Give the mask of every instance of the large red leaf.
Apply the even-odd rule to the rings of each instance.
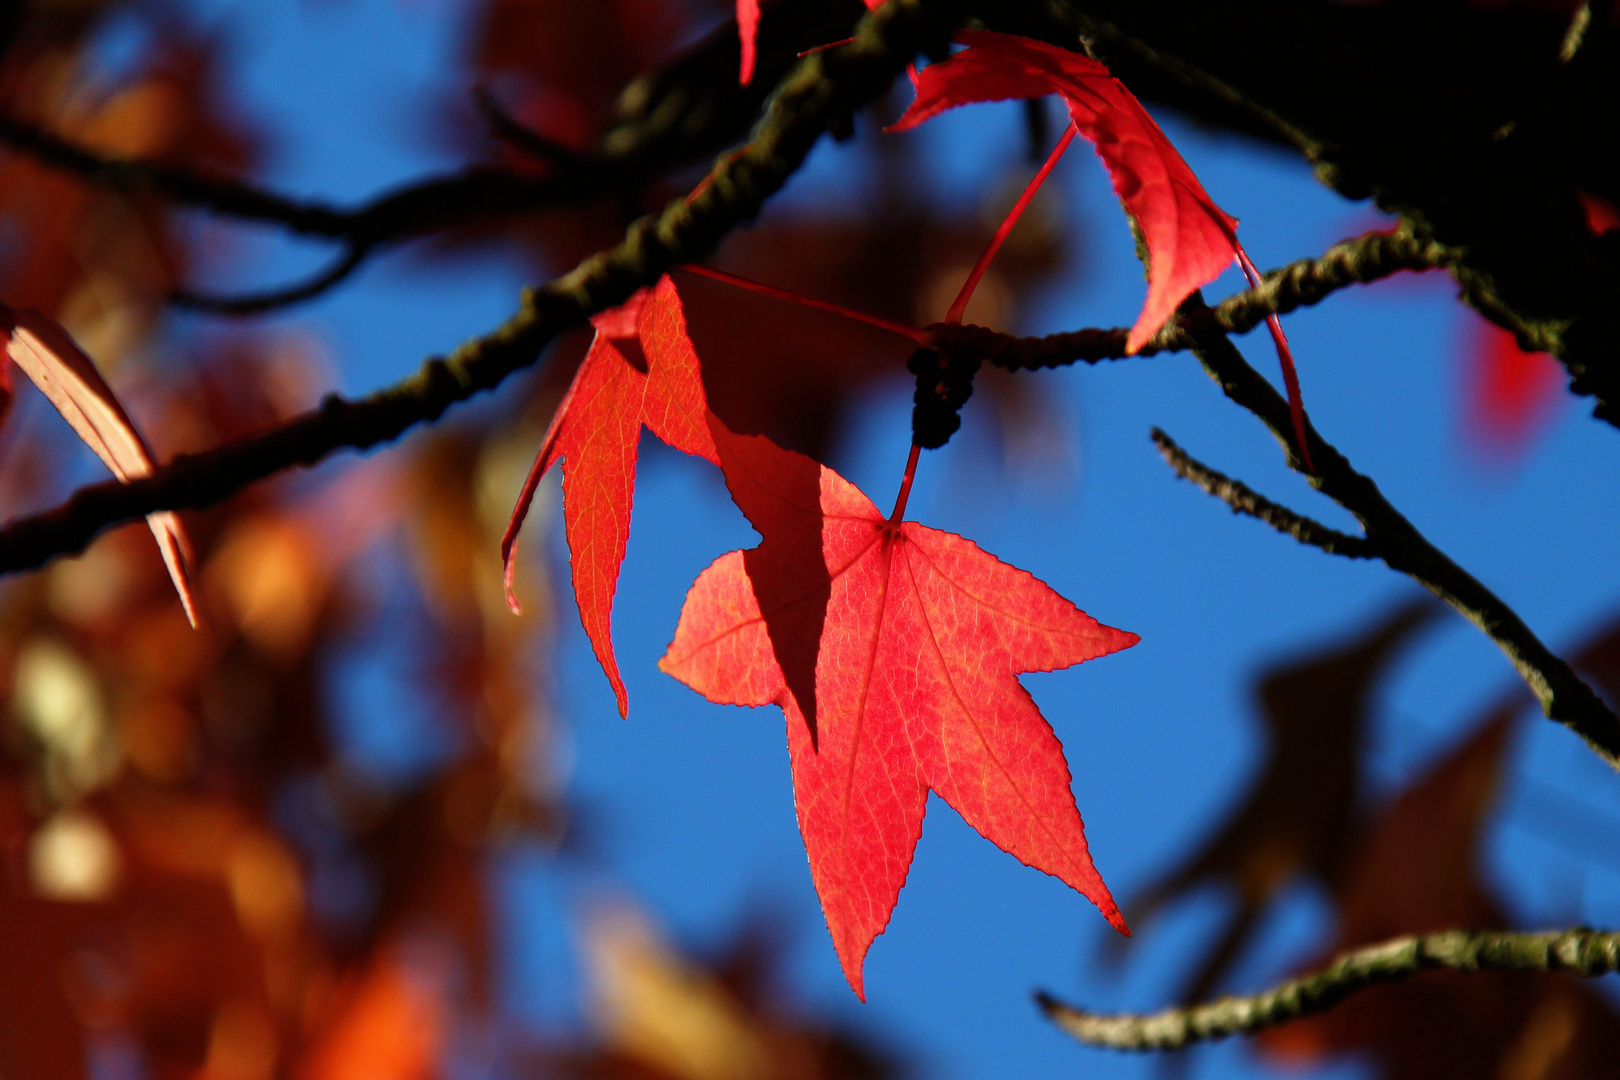
[[[0,316],[11,323],[6,355],[23,370],[121,483],[150,475],[155,467],[148,446],[92,362],[60,325],[33,310],[12,311],[0,305]],[[196,609],[188,578],[189,541],[176,514],[161,511],[146,517],[190,623],[197,626]]]
[[[627,715],[627,696],[613,653],[610,631],[611,607],[628,539],[640,431],[644,426],[676,450],[718,461],[705,417],[707,408],[696,356],[686,332],[683,308],[672,281],[666,274],[653,289],[639,291],[631,300],[592,319],[595,337],[551,423],[502,540],[510,602],[516,608],[511,586],[516,538],[541,477],[555,462],[563,461],[563,497],[573,585],[581,619],[596,654],[614,690],[621,715]]]
[[[982,834],[1027,864],[1059,877],[1089,898],[1122,933],[1126,926],[1090,858],[1061,745],[1016,675],[1058,669],[1129,647],[1137,636],[1101,625],[1034,577],[999,561],[960,536],[885,518],[862,492],[831,470],[759,437],[734,435],[715,422],[714,437],[732,496],[764,539],[758,547],[721,556],[693,584],[662,668],[715,702],[784,708],[798,817],[818,893],[847,979],[861,995],[864,954],[888,921],[910,863],[931,788]]]

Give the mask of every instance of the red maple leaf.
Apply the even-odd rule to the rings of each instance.
[[[563,498],[573,586],[582,622],[597,657],[614,690],[621,716],[627,715],[627,696],[613,653],[610,628],[612,602],[628,539],[640,433],[643,425],[671,447],[719,463],[706,419],[707,407],[696,355],[687,334],[683,310],[673,282],[666,274],[653,288],[639,291],[627,302],[591,319],[596,336],[552,420],[502,540],[509,605],[518,609],[512,590],[513,559],[517,536],[541,477],[555,462],[563,461]]]
[[[907,130],[955,106],[979,102],[1042,97],[1056,92],[1066,101],[1074,128],[1094,144],[1124,208],[1139,228],[1148,256],[1148,290],[1145,303],[1127,338],[1127,352],[1134,353],[1150,340],[1192,292],[1217,277],[1237,257],[1254,285],[1259,281],[1236,236],[1237,221],[1220,209],[1140,102],[1097,60],[1038,41],[998,32],[969,30],[960,32],[955,40],[970,47],[922,70],[916,81],[917,99],[890,130]],[[1268,322],[1277,347],[1300,451],[1312,468],[1304,435],[1304,412],[1292,356],[1275,315]]]
[[[1027,864],[1059,877],[1093,901],[1118,930],[1129,932],[1090,858],[1061,745],[1016,675],[1060,669],[1131,646],[1138,636],[1101,625],[1033,576],[1001,562],[960,536],[900,520],[911,471],[893,516],[886,519],[864,494],[833,471],[760,437],[734,435],[715,421],[714,438],[732,497],[764,538],[758,548],[727,553],[703,572],[689,592],[674,639],[659,667],[717,703],[779,706],[785,711],[797,812],[814,880],[844,972],[856,994],[863,996],[862,965],[867,949],[887,923],[910,864],[931,788],[986,837]]]

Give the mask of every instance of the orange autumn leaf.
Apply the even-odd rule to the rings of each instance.
[[[341,1008],[294,1073],[299,1080],[430,1080],[443,1074],[441,1064],[450,1020],[448,1004],[432,978],[415,970],[391,949],[349,987]]]
[[[26,310],[12,312],[0,305],[0,315],[11,325],[6,355],[23,370],[121,483],[151,475],[155,466],[148,446],[88,356],[58,324],[37,312]],[[148,522],[190,623],[197,626],[196,606],[189,582],[190,543],[176,514],[166,511],[147,515]]]

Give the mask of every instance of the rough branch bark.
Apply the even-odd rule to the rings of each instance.
[[[1378,552],[1368,540],[1338,531],[1261,496],[1246,485],[1219,472],[1193,458],[1160,429],[1154,427],[1151,436],[1163,457],[1177,475],[1224,502],[1236,513],[1252,516],[1305,544],[1317,547],[1326,552],[1350,558],[1364,559],[1378,557]]]
[[[490,335],[467,342],[448,358],[430,360],[411,378],[358,402],[331,396],[320,408],[277,428],[210,451],[177,457],[146,480],[129,485],[109,483],[84,488],[55,510],[0,526],[0,574],[32,569],[56,556],[78,553],[103,529],[159,509],[201,508],[222,500],[241,488],[288,468],[311,465],[339,449],[365,449],[397,437],[415,424],[436,419],[444,410],[534,361],[552,338],[615,300],[587,296],[616,260],[639,248],[641,232],[633,231],[626,244],[526,298],[523,309]],[[1284,313],[1321,300],[1340,289],[1403,271],[1429,268],[1444,259],[1443,250],[1401,232],[1373,235],[1339,243],[1318,258],[1301,260],[1265,275],[1261,289],[1237,293],[1213,309],[1212,327],[1239,332],[1254,328],[1271,310]],[[968,351],[1014,371],[1125,357],[1126,328],[1084,330],[1042,338],[1016,338],[980,327],[939,325],[929,328],[940,349]],[[1192,341],[1182,322],[1170,322],[1141,354],[1187,349]],[[641,276],[622,295],[652,278]],[[730,161],[717,166],[717,173],[730,171]],[[709,206],[710,191],[697,202]]]
[[[1344,456],[1306,421],[1306,433],[1316,470],[1305,469],[1294,440],[1287,401],[1250,366],[1226,335],[1210,326],[1207,308],[1197,292],[1183,306],[1189,318],[1193,352],[1227,397],[1259,418],[1282,444],[1290,467],[1306,476],[1311,484],[1353,514],[1362,526],[1369,546],[1387,565],[1422,584],[1482,630],[1503,651],[1537,699],[1545,715],[1573,729],[1613,767],[1620,771],[1620,720],[1566,662],[1545,646],[1511,607],[1432,544],[1386,498],[1371,479],[1356,471]]]
[[[1161,1051],[1252,1032],[1325,1011],[1363,989],[1376,984],[1399,981],[1424,970],[1445,969],[1468,973],[1483,971],[1564,971],[1593,978],[1620,969],[1620,933],[1574,929],[1536,933],[1447,931],[1421,936],[1408,936],[1343,954],[1318,973],[1286,982],[1257,995],[1223,997],[1206,1004],[1145,1014],[1099,1014],[1077,1009],[1041,992],[1035,998],[1045,1014],[1073,1037],[1090,1045],[1125,1051]]]
[[[1137,355],[1146,356],[1189,348],[1192,339],[1187,328],[1193,323],[1225,333],[1245,333],[1257,327],[1270,314],[1284,314],[1314,304],[1351,285],[1371,283],[1404,271],[1420,271],[1445,266],[1451,255],[1441,246],[1416,236],[1404,226],[1391,233],[1373,233],[1337,243],[1319,257],[1302,259],[1264,274],[1260,288],[1235,293],[1204,314],[1185,313],[1181,320],[1169,322]],[[941,350],[971,352],[986,362],[1011,370],[1029,370],[1126,358],[1127,328],[1087,329],[1035,338],[1014,337],[973,325],[936,324],[928,328],[933,344]]]
[[[1460,0],[1398,0],[1369,6],[1320,0],[1058,0],[1047,36],[1105,27],[1102,56],[1136,93],[1176,105],[1210,122],[1285,142],[1304,155],[1324,182],[1349,199],[1375,198],[1381,208],[1409,219],[1419,231],[1457,254],[1451,268],[1468,303],[1517,335],[1523,347],[1551,351],[1569,370],[1572,391],[1596,398],[1596,416],[1620,426],[1620,350],[1612,318],[1620,288],[1620,235],[1592,236],[1575,192],[1577,188],[1620,205],[1620,115],[1605,103],[1620,99],[1620,24],[1612,17],[1588,27],[1572,60],[1559,61],[1568,18],[1553,10],[1487,8]]]

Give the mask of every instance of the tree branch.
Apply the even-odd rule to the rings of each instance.
[[[475,107],[492,135],[512,148],[542,163],[570,167],[579,160],[579,155],[568,148],[547,138],[522,124],[502,107],[487,87],[480,85],[474,88],[472,95]]]
[[[1077,1009],[1040,992],[1035,999],[1047,1016],[1076,1039],[1090,1045],[1126,1051],[1174,1050],[1199,1042],[1246,1034],[1330,1009],[1348,997],[1372,985],[1403,980],[1422,970],[1446,969],[1464,973],[1483,971],[1565,971],[1592,978],[1620,969],[1620,933],[1579,929],[1537,933],[1445,931],[1421,936],[1408,936],[1342,954],[1318,973],[1285,982],[1265,992],[1250,996],[1226,996],[1206,1004],[1145,1014],[1096,1014]]]
[[[1228,333],[1245,333],[1260,325],[1271,314],[1283,314],[1318,303],[1352,284],[1368,284],[1404,271],[1420,272],[1449,266],[1456,256],[1441,244],[1416,235],[1409,223],[1403,222],[1391,233],[1376,232],[1339,242],[1315,259],[1301,259],[1263,275],[1261,287],[1238,292],[1213,308],[1215,324]]]
[[[277,289],[261,292],[222,296],[196,293],[185,289],[177,289],[170,296],[170,302],[181,307],[218,314],[242,316],[261,313],[317,296],[350,277],[366,259],[372,250],[369,245],[354,244],[327,267],[307,280]]]
[[[1367,539],[1340,532],[1263,497],[1239,481],[1232,479],[1194,459],[1161,430],[1155,427],[1150,434],[1167,463],[1178,475],[1225,502],[1234,512],[1254,517],[1301,542],[1329,553],[1357,559],[1376,558],[1379,554]]]
[[[1225,334],[1214,328],[1198,292],[1183,305],[1192,351],[1229,398],[1261,419],[1283,446],[1290,466],[1359,520],[1372,550],[1391,568],[1406,574],[1436,594],[1484,632],[1504,652],[1537,699],[1545,715],[1574,730],[1613,767],[1620,770],[1620,720],[1566,662],[1549,650],[1506,603],[1432,544],[1390,504],[1372,480],[1353,469],[1347,459],[1306,421],[1306,434],[1316,471],[1305,470],[1294,442],[1287,401],[1249,365]]]
[[[331,394],[320,407],[277,428],[204,453],[180,456],[151,476],[129,484],[107,483],[83,489],[57,509],[0,527],[0,574],[37,567],[57,555],[77,553],[104,528],[162,509],[198,508],[216,503],[250,483],[294,466],[308,466],[339,449],[365,449],[392,439],[533,362],[555,335],[624,300],[676,264],[701,258],[738,222],[754,218],[764,201],[781,188],[828,127],[848,125],[855,111],[880,95],[920,51],[941,52],[967,13],[959,0],[892,0],[862,18],[852,43],[806,57],[783,82],[748,146],[721,159],[695,198],[673,200],[660,213],[637,220],[617,247],[601,252],[546,287],[525,292],[521,309],[494,332],[464,344],[448,357],[430,359],[412,378],[355,402]]]
[[[1447,265],[1450,255],[1441,245],[1421,239],[1403,226],[1392,233],[1372,233],[1337,243],[1317,258],[1301,259],[1264,275],[1260,287],[1238,292],[1202,314],[1186,313],[1182,320],[1168,322],[1137,354],[1144,356],[1190,348],[1189,326],[1194,324],[1220,332],[1244,333],[1257,327],[1269,314],[1284,314],[1315,304],[1350,285],[1371,283],[1404,271],[1422,271]],[[1127,328],[1089,329],[1034,338],[1011,337],[979,326],[936,324],[928,328],[937,348],[976,353],[983,361],[1011,370],[1029,370],[1126,358]]]
[[[749,87],[738,87],[736,26],[721,26],[671,64],[632,83],[619,101],[618,116],[591,153],[571,154],[527,132],[524,147],[537,154],[546,146],[550,169],[543,175],[480,166],[411,183],[352,208],[282,196],[245,183],[162,162],[106,157],[17,118],[0,116],[0,143],[95,186],[127,194],[147,193],[222,217],[277,227],[294,235],[344,243],[347,251],[328,271],[297,285],[240,297],[206,297],[183,291],[176,298],[189,306],[224,314],[252,314],[314,296],[340,281],[383,246],[482,220],[519,214],[550,206],[572,205],[616,193],[637,193],[656,177],[699,160],[738,140],[750,127],[770,91],[806,47],[845,37],[866,8],[856,0],[784,0],[768,7],[760,21],[757,75]],[[513,122],[497,132],[510,141],[520,127]],[[500,111],[487,101],[482,112],[490,122]]]
[[[1614,297],[1620,289],[1620,249],[1589,230],[1575,189],[1620,200],[1620,152],[1614,111],[1599,104],[1613,100],[1620,76],[1620,35],[1589,33],[1571,63],[1557,60],[1569,19],[1560,12],[1485,10],[1467,3],[1347,5],[1321,0],[1051,0],[1052,21],[1071,30],[1105,22],[1146,47],[1110,51],[1114,74],[1138,92],[1241,130],[1277,137],[1278,131],[1233,102],[1247,103],[1280,123],[1323,181],[1348,199],[1375,198],[1381,209],[1401,215],[1456,254],[1450,268],[1467,303],[1516,335],[1522,348],[1549,351],[1567,367],[1572,391],[1596,398],[1595,415],[1620,426],[1620,356],[1613,344]]]

